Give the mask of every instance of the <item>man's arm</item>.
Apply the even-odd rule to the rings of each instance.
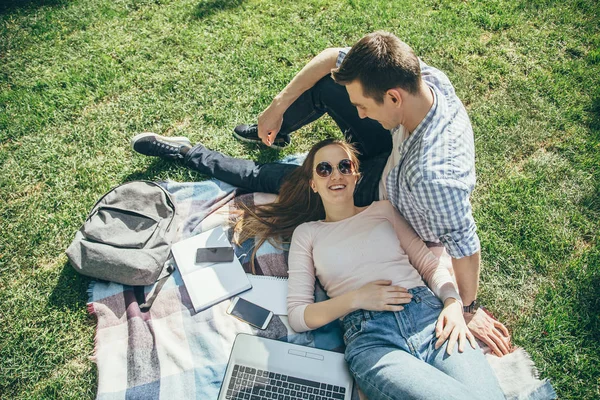
[[[335,68],[338,55],[341,48],[328,48],[323,51],[306,64],[303,68],[279,94],[274,98],[272,102],[258,118],[258,134],[264,144],[271,146],[280,129],[283,121],[283,114],[287,109],[300,95],[313,86],[322,78],[328,74]]]
[[[478,251],[472,255],[458,259],[456,258],[452,258],[452,264],[460,295],[464,305],[466,306],[472,303],[477,297],[480,269],[480,252]]]
[[[465,313],[464,316],[470,331],[479,339],[489,346],[495,355],[502,356],[511,352],[510,336],[505,326],[488,315],[485,312],[479,311],[474,314]],[[470,305],[477,297],[480,267],[480,252],[477,252],[472,255],[458,259],[452,258],[452,263],[454,272],[460,295],[464,305]]]
[[[468,198],[469,194],[468,186],[456,180],[446,179],[433,181],[425,181],[413,191],[418,204],[422,204],[427,211],[430,227],[444,245],[448,253],[452,258],[452,263],[460,295],[464,305],[468,306],[476,299],[478,287],[480,266],[480,245]],[[464,315],[469,328],[474,335],[492,349],[497,355],[501,356],[510,352],[510,338],[506,327],[483,312],[474,315],[468,313]]]

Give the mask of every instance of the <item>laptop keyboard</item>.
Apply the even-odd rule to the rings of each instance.
[[[331,400],[344,399],[345,393],[345,388],[337,386],[267,371],[236,364],[234,365],[232,375],[226,393],[226,400],[261,400],[265,399],[290,400],[304,399],[313,400]]]

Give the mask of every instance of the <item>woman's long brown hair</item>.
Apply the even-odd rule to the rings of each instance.
[[[321,149],[330,145],[338,145],[347,153],[354,164],[356,173],[358,174],[359,164],[354,147],[346,142],[335,139],[326,139],[319,142],[312,147],[302,165],[287,176],[280,189],[278,197],[274,203],[250,207],[241,203],[241,209],[238,213],[239,218],[235,224],[235,240],[237,244],[241,244],[248,239],[254,237],[255,243],[251,259],[252,272],[255,273],[255,267],[254,263],[257,251],[264,242],[268,240],[275,246],[289,242],[296,227],[303,223],[325,219],[325,211],[320,196],[311,189],[310,182],[313,176],[314,161],[316,153]]]

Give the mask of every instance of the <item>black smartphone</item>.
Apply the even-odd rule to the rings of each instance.
[[[229,262],[233,261],[234,257],[234,251],[232,247],[209,247],[205,248],[198,248],[196,255],[196,263],[213,262]]]
[[[248,301],[240,297],[235,297],[232,301],[226,312],[231,315],[245,322],[262,330],[266,329],[273,316],[273,312]]]

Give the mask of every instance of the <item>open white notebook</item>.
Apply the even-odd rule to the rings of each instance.
[[[287,304],[288,282],[286,278],[267,276],[247,274],[248,278],[252,285],[252,289],[238,295],[247,300],[271,311],[277,315],[287,315]]]
[[[176,243],[172,246],[171,250],[194,308],[198,312],[251,288],[252,286],[236,256],[232,262],[207,263],[195,263],[197,249],[203,247],[230,247],[231,245],[223,228],[220,226]]]

